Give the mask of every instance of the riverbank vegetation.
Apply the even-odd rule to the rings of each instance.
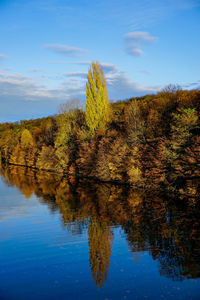
[[[180,89],[174,86],[170,86],[155,95],[148,95],[115,102],[110,104],[107,93],[105,80],[101,66],[97,63],[93,63],[88,74],[88,81],[86,87],[86,110],[76,107],[72,109],[64,109],[60,114],[50,117],[32,120],[26,120],[18,122],[0,124],[0,148],[1,162],[26,166],[78,176],[91,177],[105,182],[110,181],[124,183],[135,186],[149,186],[159,188],[163,186],[178,188],[179,192],[183,192],[181,186],[189,179],[194,179],[200,177],[200,91],[196,90],[189,91]],[[194,189],[192,193],[198,193]]]

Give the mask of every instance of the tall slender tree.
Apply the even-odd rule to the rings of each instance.
[[[88,80],[86,86],[86,122],[92,134],[97,129],[102,128],[100,129],[105,129],[108,122],[109,122],[111,113],[111,108],[109,100],[104,73],[101,65],[97,62],[92,62],[91,66],[88,72]]]

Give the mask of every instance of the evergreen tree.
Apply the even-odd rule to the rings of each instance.
[[[86,85],[86,122],[92,134],[97,129],[105,129],[106,125],[110,119],[111,109],[108,97],[108,94],[103,70],[101,66],[98,62],[92,62],[91,66],[88,73],[88,81]]]

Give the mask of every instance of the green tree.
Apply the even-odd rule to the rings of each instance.
[[[97,129],[105,129],[107,123],[109,122],[111,113],[111,108],[110,103],[108,98],[108,94],[103,70],[101,66],[98,62],[93,62],[88,72],[88,80],[86,86],[86,122],[92,134]]]

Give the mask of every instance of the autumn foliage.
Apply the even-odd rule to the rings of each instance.
[[[147,186],[158,188],[162,186],[181,189],[181,185],[188,179],[200,177],[200,91],[186,91],[170,87],[155,95],[148,95],[108,104],[107,91],[96,91],[99,104],[103,107],[98,119],[93,120],[91,114],[96,108],[92,102],[91,93],[94,81],[98,85],[98,80],[101,80],[104,88],[104,80],[101,68],[97,65],[93,65],[88,74],[86,111],[79,108],[71,109],[51,117],[33,120],[0,124],[0,154],[2,162],[26,166],[53,171],[80,177],[86,177],[100,180],[105,182],[110,181],[130,184],[128,185]],[[105,97],[105,104],[101,103],[100,97]]]

